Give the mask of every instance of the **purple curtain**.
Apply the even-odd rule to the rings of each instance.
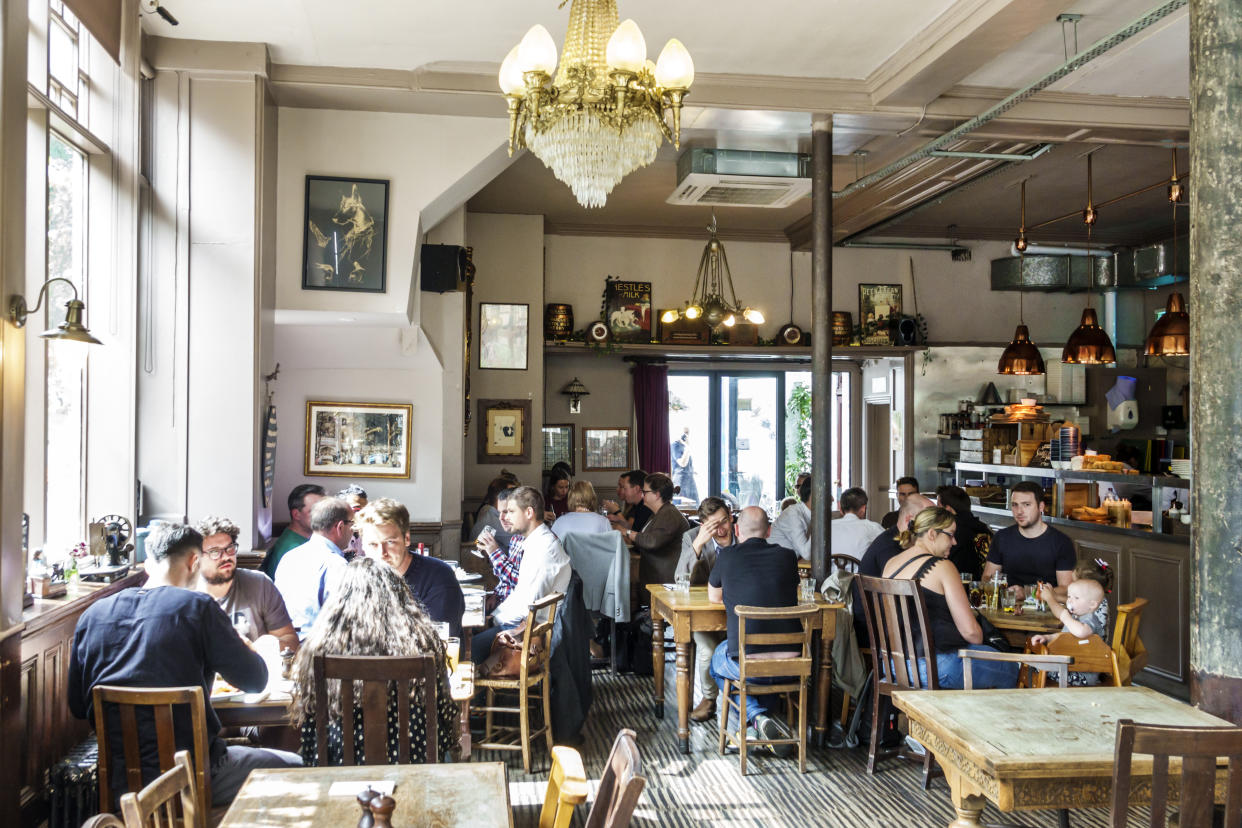
[[[667,365],[647,362],[636,362],[632,369],[637,431],[637,442],[639,467],[648,473],[659,472],[669,474],[671,470],[668,413]]]

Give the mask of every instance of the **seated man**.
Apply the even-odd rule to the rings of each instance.
[[[306,543],[292,550],[283,557],[276,572],[275,585],[280,592],[300,638],[306,637],[346,563],[343,551],[352,536],[353,511],[344,500],[333,497],[320,499],[311,510],[310,523],[313,535]]]
[[[259,572],[238,568],[237,557],[239,528],[228,518],[211,516],[200,521],[196,528],[203,538],[197,589],[212,596],[238,632],[252,642],[267,634],[278,639],[280,649],[298,650],[299,641],[283,599],[271,579]]]
[[[643,530],[654,514],[646,504],[643,494],[643,487],[647,474],[641,468],[620,474],[616,491],[621,502],[620,506],[616,501],[607,500],[602,503],[613,528],[621,531],[632,530],[636,532]]]
[[[287,552],[305,543],[313,533],[310,523],[310,512],[315,503],[327,495],[323,487],[315,484],[301,484],[293,489],[288,496],[287,503],[290,515],[290,523],[275,543],[268,551],[261,565],[261,571],[274,581],[279,562]]]
[[[719,557],[709,577],[708,596],[710,601],[726,604],[727,638],[715,648],[710,671],[721,688],[725,679],[736,681],[740,675],[738,663],[738,623],[735,606],[790,607],[798,604],[798,577],[797,557],[792,550],[769,542],[770,527],[767,514],[762,508],[752,506],[742,510],[737,523],[738,544]],[[768,697],[747,696],[747,721],[762,739],[788,738],[788,732],[774,719],[768,716]],[[789,632],[801,629],[796,621],[764,622],[748,622],[748,630],[756,634]],[[757,659],[783,657],[797,654],[778,650],[781,645],[752,645],[746,656]],[[793,751],[793,745],[781,745],[774,748],[778,755],[787,756]],[[768,678],[766,683],[779,683],[781,678]]]
[[[771,527],[771,542],[775,545],[791,549],[803,560],[810,560],[812,525],[812,514],[809,507],[812,500],[812,480],[808,475],[797,488],[799,501],[780,513]]]
[[[516,489],[511,487],[496,493],[496,507],[498,511],[498,520],[503,532],[484,532],[475,541],[476,547],[474,554],[488,559],[497,581],[487,602],[489,612],[506,599],[516,585],[522,557],[523,535],[512,530],[507,510],[508,499]],[[508,537],[507,545],[503,540]]]
[[[880,525],[867,519],[868,500],[865,490],[853,486],[842,493],[840,501],[842,516],[831,521],[831,554],[836,555],[844,555],[860,561],[872,541],[884,531]]]
[[[97,684],[140,688],[197,686],[203,688],[209,756],[208,761],[213,807],[229,804],[252,769],[301,766],[298,755],[275,750],[227,745],[218,735],[221,726],[209,700],[215,673],[244,691],[259,692],[266,687],[268,676],[264,661],[235,630],[212,596],[191,590],[197,579],[203,536],[187,526],[165,525],[152,529],[146,540],[148,578],[144,586],[127,589],[96,602],[81,615],[76,628],[69,662],[68,705],[77,718],[93,718],[92,690]],[[126,789],[120,717],[114,712],[106,717],[114,770],[111,777],[114,799]],[[145,785],[159,774],[154,722],[149,716],[138,719],[139,743],[144,746],[142,777]],[[187,715],[174,716],[175,749],[192,750],[192,724]]]
[[[896,481],[895,487],[898,503],[898,509],[884,515],[881,521],[882,528],[891,529],[896,525],[901,508],[906,502],[909,496],[920,492],[918,480],[912,476],[903,476]]]
[[[937,498],[941,506],[955,515],[957,525],[954,544],[950,551],[949,559],[962,574],[970,574],[972,580],[979,580],[991,544],[992,534],[991,530],[973,514],[971,501],[964,489],[953,485],[947,485],[937,488]]]
[[[572,575],[570,561],[559,541],[544,522],[544,505],[542,493],[531,486],[520,486],[513,492],[506,503],[508,518],[514,532],[523,537],[522,556],[517,582],[512,592],[492,613],[494,626],[472,637],[472,661],[477,665],[482,664],[490,654],[493,641],[502,632],[515,629],[526,620],[530,605],[552,593],[565,592]]]
[[[409,513],[404,505],[389,498],[378,498],[358,512],[356,520],[361,530],[362,549],[365,555],[386,564],[405,581],[415,599],[434,622],[449,624],[450,636],[460,637],[462,628],[461,623],[465,608],[463,592],[452,567],[437,558],[410,553],[407,537],[409,529]]]
[[[734,543],[734,525],[728,505],[721,499],[715,496],[704,498],[698,509],[699,525],[688,530],[682,535],[682,554],[677,566],[677,575],[688,572],[691,585],[700,586],[706,584],[721,552],[730,549]],[[695,674],[703,697],[690,713],[690,719],[697,722],[709,721],[715,716],[718,687],[711,673],[711,662],[715,650],[723,639],[718,631],[694,631],[692,635],[695,645]]]

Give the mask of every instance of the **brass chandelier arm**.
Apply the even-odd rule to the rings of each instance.
[[[73,292],[73,300],[78,300],[78,291],[73,282],[63,277],[55,277],[46,281],[40,288],[35,306],[28,308],[24,297],[20,294],[15,294],[11,297],[9,305],[9,320],[18,328],[24,327],[28,315],[38,311],[41,307],[48,288],[54,282],[58,281],[67,283]]]

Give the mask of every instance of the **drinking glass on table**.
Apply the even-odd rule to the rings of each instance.
[[[451,674],[456,672],[458,666],[460,653],[460,639],[457,637],[449,637],[445,639],[446,657],[450,673]]]
[[[816,584],[814,577],[805,577],[800,579],[800,589],[799,598],[801,603],[811,603],[815,602]]]
[[[690,588],[690,573],[687,571],[681,571],[676,573],[675,578],[675,591],[684,593],[688,593]]]

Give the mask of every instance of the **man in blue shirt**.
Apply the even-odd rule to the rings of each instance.
[[[305,639],[346,563],[343,551],[352,537],[354,513],[349,505],[340,498],[330,497],[319,500],[312,509],[310,523],[313,535],[306,543],[288,552],[282,559],[276,571],[275,583],[284,600],[294,627],[298,629],[299,638]]]
[[[229,804],[252,769],[301,766],[300,756],[282,751],[226,745],[219,737],[220,724],[209,700],[216,673],[247,693],[264,690],[268,677],[264,661],[233,628],[230,621],[211,596],[191,589],[196,584],[203,537],[195,530],[178,524],[153,528],[146,541],[146,585],[125,590],[95,603],[79,618],[70,655],[67,704],[77,718],[93,718],[92,689],[97,685],[115,685],[138,688],[196,686],[203,688],[209,756],[208,761],[213,807]],[[120,719],[114,709],[107,713],[106,724],[112,756],[110,782],[115,798],[127,788]],[[159,774],[155,727],[150,711],[138,716],[139,743],[144,746],[142,774],[145,785]],[[193,750],[193,725],[186,710],[174,714],[175,749]]]

